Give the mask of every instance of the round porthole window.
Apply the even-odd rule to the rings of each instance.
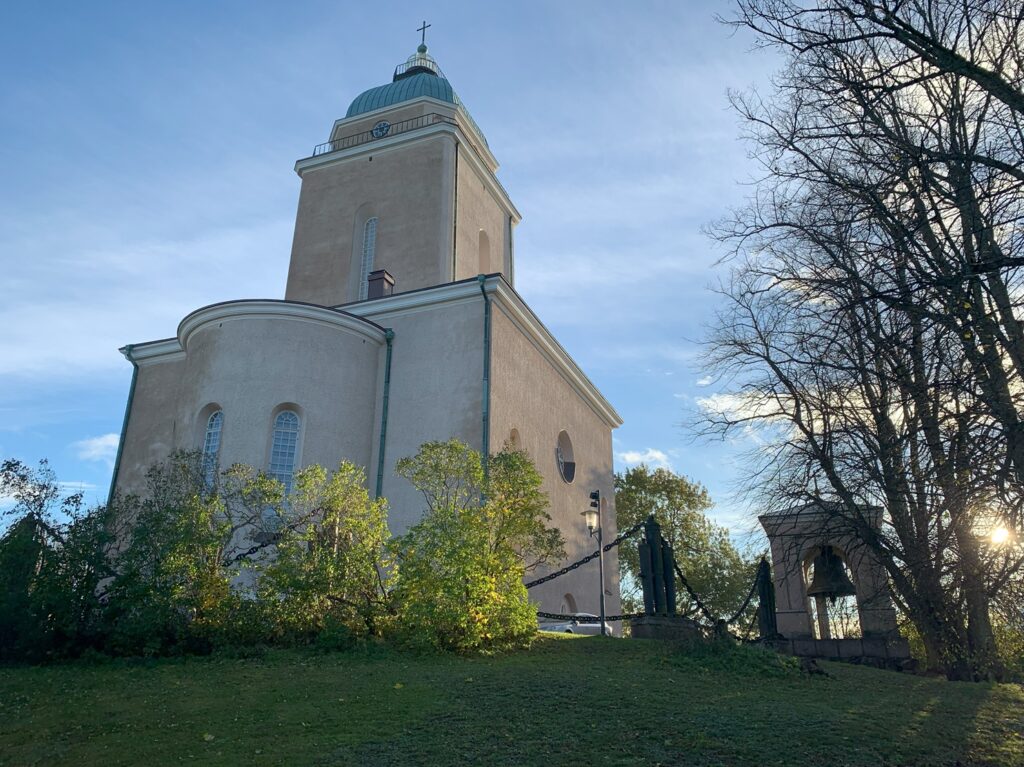
[[[572,443],[567,432],[563,430],[559,433],[556,446],[556,455],[557,463],[560,475],[566,483],[572,483],[575,476],[576,465],[574,459],[573,448]]]

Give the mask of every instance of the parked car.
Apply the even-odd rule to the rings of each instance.
[[[600,635],[600,621],[596,615],[588,613],[571,613],[578,618],[570,621],[551,621],[544,619],[540,619],[538,628],[542,631],[588,635]],[[606,621],[605,626],[607,635],[614,636],[613,626]],[[590,622],[582,621],[577,619],[594,619]]]

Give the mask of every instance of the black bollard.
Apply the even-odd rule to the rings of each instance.
[[[757,589],[759,600],[757,620],[761,640],[775,639],[779,636],[776,617],[775,590],[770,567],[766,558],[762,557],[757,569]]]
[[[651,553],[651,565],[653,580],[654,607],[657,614],[666,614],[665,575],[660,531],[660,527],[651,515],[645,528],[648,534],[647,543]]]
[[[666,613],[675,615],[676,609],[675,571],[674,570],[675,563],[674,556],[674,552],[669,542],[662,540],[662,547],[663,573],[663,580],[665,589],[666,603]]]
[[[639,558],[640,564],[640,576],[643,593],[644,612],[649,615],[654,614],[655,609],[654,596],[654,588],[653,575],[651,569],[651,562],[650,547],[642,540],[638,545]]]

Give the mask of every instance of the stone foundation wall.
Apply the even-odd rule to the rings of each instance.
[[[631,637],[637,639],[657,639],[679,641],[689,641],[701,639],[704,635],[699,625],[691,619],[677,615],[648,615],[631,621]]]
[[[899,637],[867,637],[858,639],[779,639],[766,642],[766,646],[779,652],[795,656],[856,663],[884,668],[907,669],[913,666],[908,641]]]

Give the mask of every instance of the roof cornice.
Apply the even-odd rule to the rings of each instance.
[[[190,339],[195,332],[209,324],[235,320],[271,318],[320,324],[344,330],[378,344],[384,344],[386,331],[376,320],[386,322],[389,317],[420,311],[439,305],[451,305],[480,300],[480,283],[477,277],[461,281],[347,305],[343,309],[298,302],[270,299],[230,301],[207,306],[190,313],[179,324],[177,337],[124,347],[121,351],[139,366],[183,359]],[[514,289],[499,273],[484,279],[484,290],[498,309],[516,325],[560,375],[602,420],[611,429],[617,428],[624,421]]]
[[[616,428],[624,423],[621,417],[518,294],[500,274],[486,276],[483,289],[493,299],[495,304],[527,337],[560,375],[604,422],[610,428]],[[388,317],[422,310],[437,305],[462,303],[480,299],[480,284],[477,278],[348,305],[344,310],[357,316],[369,317],[386,324]]]
[[[176,338],[132,345],[121,350],[130,360],[142,366],[155,363],[176,361],[185,358],[189,340],[195,332],[213,323],[247,319],[274,319],[303,322],[331,327],[356,335],[380,345],[385,341],[385,330],[371,321],[340,310],[306,303],[273,299],[256,299],[223,302],[203,307],[190,313],[180,322]]]
[[[385,332],[383,328],[367,320],[340,310],[307,303],[269,299],[259,299],[223,302],[204,307],[189,314],[179,323],[178,338],[183,348],[187,349],[189,339],[194,332],[211,323],[243,319],[256,319],[271,318],[287,320],[294,320],[340,328],[379,344],[385,341]]]
[[[466,280],[392,295],[356,303],[343,305],[345,311],[357,316],[383,320],[385,318],[420,310],[439,304],[457,304],[480,297],[477,278],[472,278]]]
[[[171,338],[144,343],[127,345],[118,350],[131,362],[142,366],[150,363],[161,362],[169,362],[184,359],[185,353],[177,338]]]
[[[468,129],[467,134],[475,140],[470,143],[483,155],[485,159],[496,171],[499,167],[499,163],[491,151],[479,128],[466,109],[463,104],[444,101],[433,97],[424,95],[382,107],[350,117],[340,118],[334,121],[330,135],[332,139],[338,136],[338,128],[350,123],[354,124],[364,120],[383,117],[386,113],[420,103],[447,112],[451,112],[460,116]],[[378,144],[380,140],[372,143]]]

